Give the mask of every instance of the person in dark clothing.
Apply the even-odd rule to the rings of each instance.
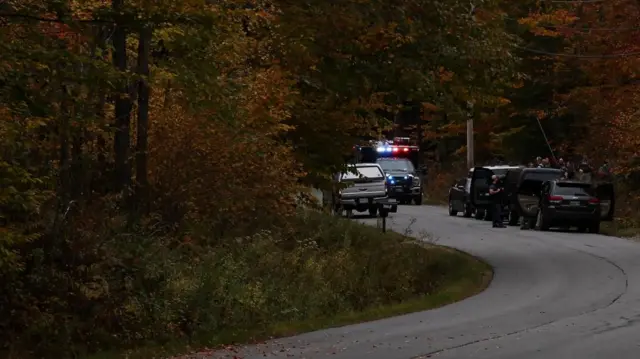
[[[503,228],[505,227],[502,220],[502,197],[503,189],[500,184],[498,176],[494,175],[492,177],[492,183],[489,188],[489,194],[492,201],[491,205],[493,226],[495,228]]]

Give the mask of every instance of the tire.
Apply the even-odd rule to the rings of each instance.
[[[369,208],[369,215],[373,217],[376,217],[378,213],[378,208],[377,206],[373,206]]]
[[[451,200],[449,200],[448,211],[450,216],[456,216],[458,212],[453,209],[453,206]]]
[[[354,215],[353,210],[349,209],[350,210],[346,210],[346,215],[345,213],[346,218],[353,218]]]
[[[422,193],[421,194],[415,197],[414,198],[413,200],[416,206],[417,204],[418,206],[422,205],[423,198]]]
[[[550,228],[549,224],[544,215],[542,210],[539,210],[538,212],[538,216],[536,226],[540,231],[548,231]]]
[[[483,219],[485,215],[485,211],[481,209],[476,209],[476,210],[474,218],[478,220],[479,220]]]
[[[473,209],[469,204],[465,203],[464,206],[463,216],[467,218],[471,217],[473,214]]]
[[[599,234],[600,232],[600,221],[595,221],[597,222],[593,222],[589,228],[589,232],[593,234]]]
[[[516,211],[509,211],[508,224],[508,225],[513,226],[517,226],[520,218],[519,213]]]
[[[492,215],[491,211],[489,211],[485,210],[484,212],[484,216],[483,220],[486,221],[492,221]]]

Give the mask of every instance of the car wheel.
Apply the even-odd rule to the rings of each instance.
[[[594,234],[598,234],[600,231],[600,222],[599,221],[592,223],[592,224],[589,229],[589,232]]]
[[[492,219],[492,215],[491,211],[485,210],[484,213],[484,221],[491,221]]]
[[[453,209],[453,205],[451,201],[452,200],[449,200],[448,207],[449,215],[452,216],[456,216],[458,212]]]
[[[378,208],[377,206],[373,206],[369,208],[369,215],[373,217],[376,217],[378,212]]]
[[[467,218],[471,217],[473,213],[473,208],[467,203],[464,204],[464,209],[463,216]]]
[[[346,217],[348,218],[352,218],[354,214],[353,215],[353,211],[352,209],[348,209],[347,211],[346,209]]]
[[[476,210],[474,218],[478,220],[479,220],[483,219],[485,215],[485,211],[481,209],[476,209]]]

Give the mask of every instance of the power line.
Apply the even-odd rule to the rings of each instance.
[[[622,58],[629,57],[640,56],[640,52],[631,52],[615,54],[584,55],[548,52],[542,50],[532,49],[527,47],[523,47],[515,45],[515,48],[525,51],[542,55],[552,56],[559,57],[580,58],[587,59],[605,59]]]

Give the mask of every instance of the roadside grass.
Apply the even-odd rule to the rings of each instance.
[[[611,222],[603,222],[601,225],[601,231],[600,233],[608,236],[612,236],[626,238],[638,241],[640,241],[640,223],[631,223],[628,221],[621,221],[620,219],[616,219]]]
[[[393,232],[382,233],[379,229],[343,219],[315,213],[309,213],[300,217],[294,227],[279,233],[270,233],[254,243],[259,243],[260,251],[247,247],[238,256],[253,259],[243,263],[253,268],[235,280],[235,290],[228,294],[226,310],[232,313],[230,321],[220,317],[220,294],[206,280],[191,273],[191,281],[201,281],[200,286],[208,289],[197,293],[199,308],[193,310],[203,316],[200,327],[190,335],[176,336],[161,342],[151,336],[146,342],[125,349],[121,348],[82,357],[89,359],[113,359],[117,358],[140,359],[163,358],[247,343],[252,343],[317,330],[380,319],[439,307],[471,296],[485,290],[492,278],[492,268],[487,264],[463,252],[412,238]],[[230,274],[208,265],[212,275],[229,278]],[[407,228],[403,233],[411,234],[411,229]],[[429,238],[425,232],[418,237]]]

